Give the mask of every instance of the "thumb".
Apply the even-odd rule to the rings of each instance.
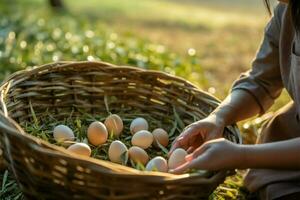
[[[177,174],[181,174],[188,170],[188,169],[195,168],[196,164],[197,164],[196,160],[191,160],[193,161],[189,161],[178,167],[174,169],[169,170],[170,173]]]
[[[188,147],[189,140],[198,134],[199,127],[194,124],[191,124],[177,137],[173,143],[171,148],[169,152],[170,155],[175,149],[180,147],[185,149],[189,148]]]
[[[205,143],[199,147],[192,153],[186,156],[186,160],[189,161],[191,161],[195,159],[209,149],[210,145],[208,145]]]

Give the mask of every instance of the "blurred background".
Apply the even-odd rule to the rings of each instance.
[[[238,78],[240,73],[250,69],[251,63],[261,42],[265,26],[270,19],[269,15],[262,0],[87,0],[83,1],[61,0],[0,0],[0,81],[15,71],[61,60],[90,60],[88,61],[99,60],[121,65],[130,65],[148,69],[153,69],[162,71],[185,78],[202,89],[222,100],[227,95],[234,80]],[[239,124],[244,132],[249,132],[249,127],[252,134],[245,134],[245,141],[253,143],[261,122],[268,118],[264,116],[253,123],[251,119]],[[275,111],[290,100],[285,90],[270,111]],[[278,0],[271,0],[272,10],[276,5]]]
[[[184,77],[200,87],[222,99],[227,93],[232,83],[242,71],[249,69],[251,62],[260,43],[264,27],[268,21],[269,17],[262,0],[125,0],[87,0],[83,1],[61,0],[1,0],[0,39],[0,45],[1,79],[13,71],[27,67],[60,60],[101,60],[119,64],[135,65],[145,68],[152,68],[165,71],[169,73]],[[63,7],[51,8],[50,3],[61,2]]]
[[[264,27],[270,18],[262,0],[83,0],[0,0],[0,82],[15,71],[61,60],[99,60],[121,65],[128,65],[137,66],[142,68],[159,70],[185,78],[202,89],[221,99],[225,98],[234,80],[244,71],[251,67],[251,63],[262,39]],[[241,199],[245,197],[241,191],[241,175],[228,180],[225,184],[217,189],[218,194],[222,194],[220,199]],[[254,143],[260,126],[270,115],[268,114],[260,118],[248,120],[239,124],[244,135],[244,143]],[[270,111],[274,111],[290,100],[285,90]],[[15,182],[2,184],[0,195],[7,195],[7,185],[14,190],[16,186]],[[277,4],[277,0],[272,0],[273,7]]]

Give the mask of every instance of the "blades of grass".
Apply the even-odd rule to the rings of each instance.
[[[75,121],[76,126],[79,130],[80,129],[82,128],[82,124],[80,119],[78,118],[76,118]]]
[[[8,170],[5,170],[2,180],[2,185],[1,190],[2,192],[6,184],[8,176]]]
[[[175,106],[173,106],[173,111],[175,119],[177,122],[180,128],[183,129],[185,128],[185,124],[184,123],[181,119],[176,110]]]
[[[14,197],[14,200],[19,200],[23,199],[22,196],[23,198],[22,194],[21,190],[19,194],[16,194],[18,195]]]
[[[138,162],[137,163],[135,168],[142,171],[145,171],[145,167],[142,163]]]
[[[174,141],[175,140],[177,136],[172,136],[174,137],[170,137],[170,141]]]
[[[169,151],[162,145],[158,142],[159,141],[155,139],[159,148],[162,150],[166,157],[168,155]]]
[[[113,129],[109,134],[109,139],[114,139],[114,134]]]
[[[0,199],[14,199],[18,200],[23,199],[22,193],[20,189],[17,184],[16,180],[13,177],[7,169],[3,174],[0,175],[0,178],[2,178],[2,187],[0,193]]]
[[[178,127],[176,127],[176,130],[180,133],[183,131],[181,130],[185,130]]]
[[[107,95],[105,95],[104,98],[104,102],[106,110],[108,114],[111,114],[109,107],[109,105]]]
[[[124,140],[129,141],[131,141],[132,137],[133,136],[126,136],[128,137],[124,138]]]
[[[53,115],[49,113],[48,115],[49,119],[50,119],[55,123],[59,122],[58,121]]]
[[[77,135],[75,135],[75,137],[77,136],[78,139],[83,140],[81,139],[85,138],[83,133],[82,122],[77,116],[76,119],[73,121],[75,121],[76,131],[73,131],[77,133]]]
[[[31,113],[34,121],[35,126],[38,127],[39,127],[39,122],[37,118],[34,110],[32,106],[31,100],[29,100],[29,104]]]
[[[195,115],[192,113],[189,114],[193,116],[193,122],[195,122],[199,120],[199,118]]]
[[[91,119],[94,121],[98,121],[94,118],[95,117],[85,112],[78,108],[77,107],[78,112],[80,112],[83,116],[84,117]]]
[[[42,139],[46,141],[48,141],[48,138],[44,131],[41,131],[41,135],[40,133]]]
[[[128,161],[128,152],[126,151],[122,153],[120,157],[121,157],[122,165],[126,165]]]
[[[130,163],[133,168],[136,168],[136,166],[134,162],[134,160],[133,162],[130,158]]]
[[[72,109],[69,116],[68,115],[68,120],[71,120],[74,112],[74,108],[72,106]]]
[[[170,132],[169,133],[169,137],[172,137],[174,135],[177,128],[178,123],[176,119],[173,123],[173,126]]]
[[[99,154],[98,150],[99,152],[100,146],[98,146],[92,150],[92,157],[94,157],[98,155]],[[106,157],[105,155],[104,157]]]

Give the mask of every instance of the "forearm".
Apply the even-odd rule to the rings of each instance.
[[[241,158],[238,164],[237,168],[261,168],[284,169],[300,169],[300,138],[297,138],[284,141],[270,143],[253,145],[240,145],[241,151]]]
[[[237,122],[254,116],[258,114],[260,112],[260,108],[258,104],[252,95],[247,92],[243,90],[235,90],[230,94],[226,97],[226,98],[211,115],[215,115],[219,122],[226,126]]]

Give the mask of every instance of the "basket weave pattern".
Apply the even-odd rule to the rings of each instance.
[[[34,118],[44,117],[45,113],[51,112],[58,121],[68,117],[72,111],[74,116],[80,116],[82,110],[92,115],[107,113],[107,100],[114,96],[113,101],[109,101],[109,108],[112,113],[122,111],[129,113],[133,111],[143,113],[149,113],[154,118],[162,122],[167,118],[173,118],[175,109],[185,125],[207,116],[218,104],[218,100],[206,93],[201,91],[190,83],[180,78],[168,75],[161,72],[138,69],[133,67],[117,66],[100,62],[61,62],[46,65],[30,70],[17,72],[7,79],[0,88],[0,100],[1,104],[0,121],[0,139],[5,159],[18,181],[25,196],[29,199],[109,199],[117,200],[126,199],[193,199],[206,198],[225,178],[227,171],[221,171],[208,176],[202,175],[176,175],[154,172],[141,172],[137,170],[98,159],[75,156],[62,148],[48,143],[25,133],[18,123],[23,122],[33,122]],[[230,126],[225,129],[224,136],[228,139],[236,143],[240,142],[239,133],[235,126]],[[173,124],[157,124],[170,128]],[[36,116],[32,115],[31,108],[33,108]]]

